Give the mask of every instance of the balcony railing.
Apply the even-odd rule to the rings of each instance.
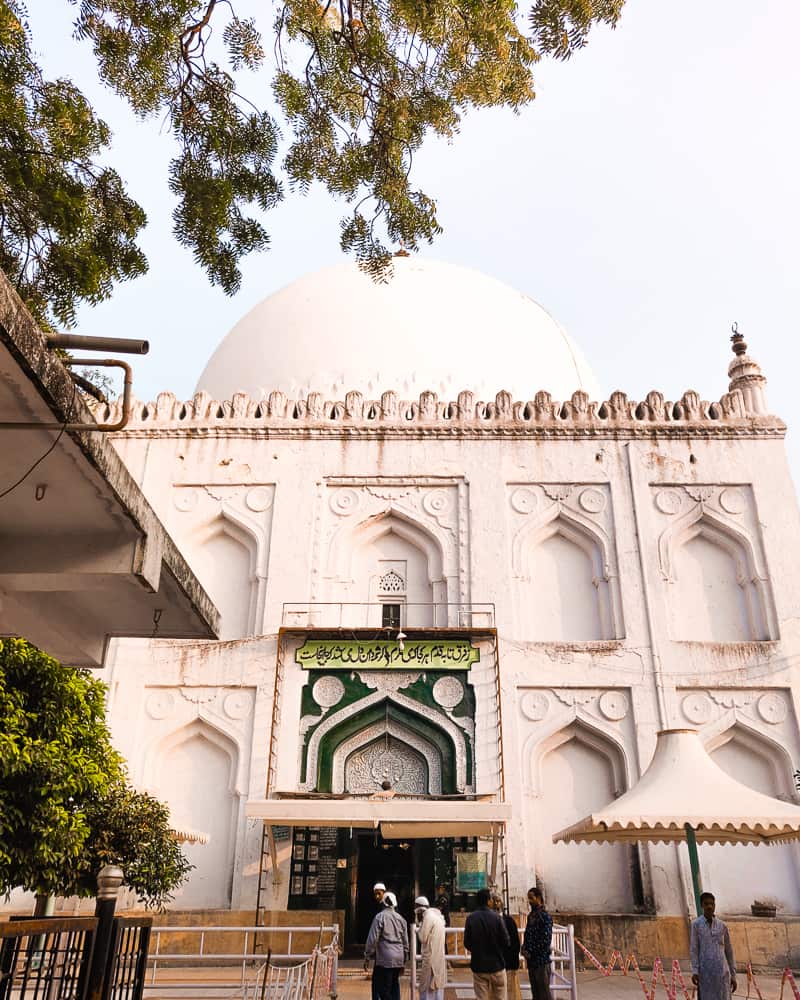
[[[393,614],[387,615],[387,607],[398,608],[398,603],[314,602],[310,603],[283,603],[282,627],[305,629],[319,628],[342,629],[385,629],[389,635],[400,630],[449,629],[493,629],[495,624],[495,609],[493,603],[468,604],[458,603],[399,603],[399,623]]]

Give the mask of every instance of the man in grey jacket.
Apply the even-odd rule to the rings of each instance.
[[[373,995],[382,1000],[400,1000],[399,976],[409,957],[408,927],[405,920],[396,910],[397,901],[393,892],[386,892],[383,898],[383,909],[374,917],[365,946],[365,959],[374,958],[373,981]]]

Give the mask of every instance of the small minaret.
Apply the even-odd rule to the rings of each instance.
[[[735,322],[732,327],[733,334],[731,338],[733,352],[735,356],[728,368],[729,382],[729,392],[738,389],[742,392],[745,408],[748,415],[760,416],[769,414],[765,392],[766,380],[758,363],[747,355],[747,345],[742,334],[738,332],[738,327]]]

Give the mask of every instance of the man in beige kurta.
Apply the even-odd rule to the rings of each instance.
[[[415,900],[415,907],[419,930],[419,936],[421,952],[421,964],[419,974],[419,982],[420,1000],[443,1000],[447,976],[445,953],[445,922],[442,914],[436,907],[430,907],[428,899],[422,895]]]

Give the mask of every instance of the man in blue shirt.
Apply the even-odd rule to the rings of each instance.
[[[528,890],[528,900],[531,910],[528,916],[523,942],[522,953],[526,960],[531,988],[532,1000],[552,1000],[550,988],[551,946],[552,932],[552,919],[545,909],[541,890],[535,886]]]

